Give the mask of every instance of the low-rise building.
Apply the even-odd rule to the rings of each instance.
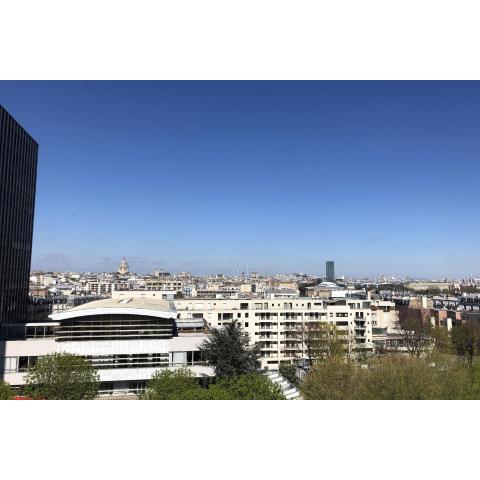
[[[32,323],[16,327],[15,333],[18,337],[18,328],[23,329],[23,339],[0,341],[0,376],[14,387],[20,387],[25,383],[24,376],[27,369],[41,357],[56,352],[65,352],[83,356],[97,369],[101,381],[100,395],[138,393],[144,389],[147,382],[158,369],[188,367],[196,376],[213,376],[213,370],[200,361],[198,348],[205,338],[206,328],[204,321],[198,318],[178,319],[175,305],[169,301],[154,299],[126,298],[100,300],[84,304],[68,310],[49,315],[53,322]]]

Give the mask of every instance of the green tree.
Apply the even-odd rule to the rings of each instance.
[[[435,326],[437,327],[432,328],[431,334],[434,344],[435,351],[445,354],[452,354],[454,349],[453,348],[452,341],[449,333],[446,328],[439,326]]]
[[[251,373],[234,377],[219,379],[216,383],[209,386],[208,391],[208,398],[212,399],[235,400],[284,400],[284,397],[279,386],[270,381],[266,376],[260,373]]]
[[[325,358],[314,363],[309,372],[305,377],[302,382],[301,390],[305,399],[329,400],[358,399],[362,388],[362,370],[350,359],[337,356],[333,356]]]
[[[139,398],[143,400],[245,400],[256,399],[271,400],[284,399],[279,387],[263,375],[259,373],[253,373],[232,377],[218,379],[206,388],[202,388],[198,380],[189,369],[183,368],[175,370],[158,370],[149,382],[146,390]]]
[[[478,351],[480,340],[480,336],[478,327],[474,326],[470,323],[465,323],[452,328],[451,339],[453,346],[458,356],[467,358],[469,364],[472,364],[473,358]]]
[[[208,337],[199,348],[202,359],[214,367],[217,378],[227,378],[255,372],[258,367],[259,346],[250,346],[248,334],[245,334],[240,325],[234,321],[222,328],[213,328]]]
[[[328,358],[315,364],[302,383],[301,389],[305,399],[369,399],[392,400],[453,399],[469,399],[480,398],[480,368],[472,367],[464,362],[459,362],[450,355],[435,353],[434,355],[423,357],[399,355],[387,355],[369,359],[368,364],[361,365],[349,359]]]
[[[312,364],[317,360],[327,357],[340,356],[345,356],[348,352],[348,348],[349,340],[347,331],[339,330],[334,323],[322,321],[317,321],[313,322],[306,322],[301,329],[300,336],[306,348],[306,354]]]
[[[402,332],[405,347],[410,354],[418,357],[423,353],[428,351],[433,342],[432,335],[432,326],[428,316],[428,311],[414,308],[399,308],[399,326]]]
[[[56,400],[71,400],[92,399],[97,396],[99,384],[99,378],[96,371],[88,361],[80,356],[74,355],[67,353],[56,353],[40,357],[35,365],[28,370],[25,376],[26,383],[25,390],[26,395],[37,398]]]
[[[296,366],[289,363],[283,362],[280,363],[279,371],[282,376],[292,384],[295,385],[299,382],[296,376]]]
[[[364,390],[359,394],[360,398],[369,399],[396,400],[429,399],[433,399],[438,397],[440,387],[435,376],[435,370],[429,361],[423,358],[419,358],[414,356],[409,357],[400,355],[386,355],[372,360],[368,366],[369,368],[362,370]]]
[[[13,398],[14,397],[14,393],[12,389],[9,384],[5,382],[0,380],[0,400],[8,400]]]
[[[149,382],[145,391],[139,398],[146,400],[176,400],[199,399],[205,398],[206,394],[199,384],[198,380],[188,368],[180,368],[173,370],[164,369],[156,371]]]

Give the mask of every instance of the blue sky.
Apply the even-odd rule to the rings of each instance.
[[[141,273],[160,267],[172,271],[235,273],[239,271],[324,273],[324,260],[335,259],[337,273],[352,276],[382,274],[453,277],[480,273],[478,199],[480,171],[480,82],[4,82],[0,83],[0,102],[40,143],[32,268],[89,271],[116,269],[121,256],[126,256],[132,269]]]

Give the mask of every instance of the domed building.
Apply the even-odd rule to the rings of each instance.
[[[123,257],[121,261],[118,269],[118,273],[122,275],[128,274],[129,272],[129,266],[127,262],[125,257]]]

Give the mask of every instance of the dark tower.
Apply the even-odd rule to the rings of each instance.
[[[334,261],[327,261],[326,264],[326,280],[332,282],[336,281],[335,280]]]
[[[26,322],[27,316],[27,309],[32,243],[37,167],[38,145],[35,141],[0,104],[0,326],[10,324]]]

